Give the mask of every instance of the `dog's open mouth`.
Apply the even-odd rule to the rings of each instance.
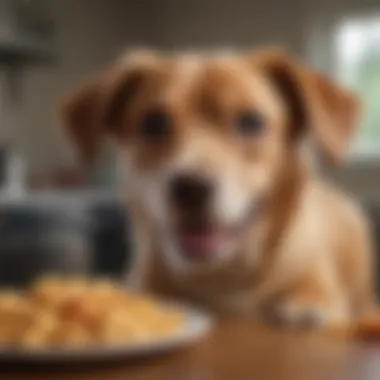
[[[188,258],[192,260],[208,260],[212,259],[220,252],[238,239],[241,234],[247,229],[257,215],[257,207],[252,207],[244,218],[239,222],[228,225],[218,223],[204,220],[200,220],[182,223],[176,231],[176,240],[183,254]]]
[[[188,258],[200,260],[209,259],[233,238],[234,234],[232,230],[228,228],[224,228],[216,225],[199,223],[197,226],[192,226],[184,227],[178,230],[177,235],[178,244],[179,244],[182,251]]]

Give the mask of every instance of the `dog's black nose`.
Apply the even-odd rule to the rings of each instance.
[[[174,177],[170,184],[170,188],[169,193],[170,199],[177,207],[191,209],[197,209],[204,208],[207,204],[210,198],[212,191],[212,184],[205,179],[198,176],[190,175],[179,175]]]

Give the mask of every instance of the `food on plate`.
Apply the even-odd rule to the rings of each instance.
[[[32,348],[65,347],[101,344],[112,344],[153,339],[173,334],[183,326],[183,317],[180,312],[162,304],[149,296],[129,291],[111,281],[77,278],[45,277],[37,281],[22,293],[6,290],[0,292],[0,345],[4,346]]]

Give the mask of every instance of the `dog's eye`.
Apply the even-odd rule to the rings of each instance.
[[[141,123],[141,133],[143,137],[152,140],[157,140],[161,138],[166,136],[169,132],[171,123],[169,115],[163,111],[159,110],[154,110],[147,113],[144,117]]]
[[[264,126],[264,122],[262,118],[258,113],[250,111],[242,111],[237,117],[235,123],[236,127],[241,134],[246,135],[259,135],[262,131]]]

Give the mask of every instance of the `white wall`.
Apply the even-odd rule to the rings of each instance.
[[[257,45],[272,43],[282,43],[299,52],[302,48],[302,35],[300,31],[303,27],[303,17],[294,17],[304,10],[304,5],[298,0],[289,0],[282,2],[275,0],[208,0],[204,1],[200,0],[165,0],[159,2],[154,13],[160,22],[156,22],[156,42],[167,48],[231,46],[247,48]]]

